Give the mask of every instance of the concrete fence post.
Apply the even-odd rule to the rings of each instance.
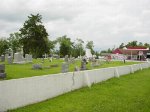
[[[134,73],[134,70],[132,65],[130,66],[131,72],[132,73]]]
[[[150,67],[150,62],[148,62],[148,66]]]
[[[120,77],[117,66],[115,69],[115,77],[119,77],[118,78]]]
[[[141,64],[139,64],[140,68],[141,71],[143,69]]]
[[[85,84],[90,88],[91,86],[90,77],[89,79],[88,71],[87,73],[85,70],[84,75]]]

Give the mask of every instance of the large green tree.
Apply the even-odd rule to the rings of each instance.
[[[69,39],[65,34],[64,36],[57,38],[57,40],[60,44],[60,55],[64,57],[66,55],[71,55],[72,46],[73,42],[72,44],[70,37]]]
[[[28,20],[26,20],[23,26],[24,27],[20,29],[20,31],[22,36],[21,41],[23,45],[24,54],[25,53],[30,53],[32,54],[34,58],[40,57],[45,53],[49,53],[50,48],[48,38],[48,34],[44,26],[43,24],[42,26],[42,16],[38,14],[36,15],[30,14],[32,15],[28,16]]]
[[[48,45],[50,49],[50,54],[53,54],[55,46],[57,42],[55,40],[53,41],[49,40],[48,43]]]
[[[5,54],[6,49],[10,48],[9,47],[9,44],[7,40],[3,38],[1,38],[0,41],[0,55]]]

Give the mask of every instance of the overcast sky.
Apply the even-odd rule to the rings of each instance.
[[[41,14],[43,18],[42,21],[46,28],[49,34],[49,38],[52,40],[60,36],[66,35],[73,40],[76,38],[81,38],[86,42],[92,40],[97,50],[102,50],[106,48],[112,48],[119,45],[123,42],[126,43],[129,41],[136,40],[142,42],[146,42],[150,43],[150,0],[1,0],[0,7],[0,37],[8,37],[10,33],[17,32],[22,26],[26,19],[27,21],[27,16],[31,14],[37,14],[37,13]]]

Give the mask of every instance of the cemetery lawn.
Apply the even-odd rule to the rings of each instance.
[[[5,62],[5,69],[7,74],[7,78],[5,79],[14,79],[27,77],[38,76],[52,74],[61,73],[61,68],[63,60],[59,59],[60,60],[54,59],[53,58],[53,62],[49,62],[46,58],[43,64],[43,67],[46,67],[41,70],[33,70],[32,67],[33,64],[41,63],[41,59],[35,59],[34,58],[33,63],[21,64],[7,64],[9,63]],[[110,67],[121,66],[135,64],[139,62],[126,62],[125,64],[121,61],[112,61],[114,62],[107,63],[103,63],[102,65],[92,68],[90,63],[87,64],[87,68],[88,70],[102,68]],[[75,66],[81,67],[79,66],[81,66],[81,62],[78,60],[79,61],[75,61],[75,63],[69,65],[69,72],[74,71]],[[51,67],[48,69],[47,67],[51,66],[49,65],[53,65],[56,64],[59,66],[57,67]]]
[[[137,73],[122,76],[119,78],[113,78],[107,81],[92,85],[91,89],[87,87],[65,94],[52,99],[48,100],[35,104],[20,108],[15,110],[9,111],[7,112],[150,112],[150,68],[140,71],[135,72]]]

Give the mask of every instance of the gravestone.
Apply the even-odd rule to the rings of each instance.
[[[9,56],[13,57],[13,51],[10,47],[8,50],[8,54],[7,58]]]
[[[12,56],[8,56],[7,59],[8,64],[12,64],[13,62],[13,57]]]
[[[54,65],[50,65],[50,67],[58,67],[60,65],[56,64],[52,64]]]
[[[5,55],[5,59],[7,59],[9,55],[9,54],[6,53]]]
[[[56,59],[60,59],[60,58],[59,54],[57,57],[56,55]]]
[[[52,56],[51,58],[50,56],[49,61],[52,62],[53,60]]]
[[[65,73],[69,71],[69,64],[65,62],[63,63],[62,64],[62,73]]]
[[[22,54],[18,52],[19,53],[15,53],[14,56],[14,62],[12,62],[18,64],[25,63],[25,60]]]
[[[0,78],[4,79],[5,77],[6,79],[5,67],[5,65],[4,64],[0,64]]]
[[[47,54],[45,54],[44,56],[45,60],[47,58]]]
[[[69,63],[74,64],[75,62],[75,58],[73,57],[69,59]]]
[[[92,58],[92,54],[90,49],[86,49],[86,54],[84,55],[88,58]]]
[[[42,69],[42,64],[34,64],[32,67],[32,69]]]
[[[30,63],[31,62],[32,63],[33,62],[32,55],[28,54],[25,54],[25,56],[26,62]]]
[[[5,56],[3,55],[1,55],[1,62],[5,62]]]
[[[69,55],[66,55],[64,60],[66,61],[64,62],[68,62],[69,61],[68,56]]]
[[[86,70],[86,61],[81,61],[81,70]]]
[[[42,55],[42,63],[44,63],[44,59],[45,55]]]
[[[60,56],[56,54],[55,53],[52,57],[56,59],[59,59],[60,57]]]
[[[49,54],[48,57],[49,62],[52,62],[53,60],[53,55],[51,54]]]
[[[91,65],[93,67],[99,66],[100,64],[101,63],[97,60],[92,60]]]

